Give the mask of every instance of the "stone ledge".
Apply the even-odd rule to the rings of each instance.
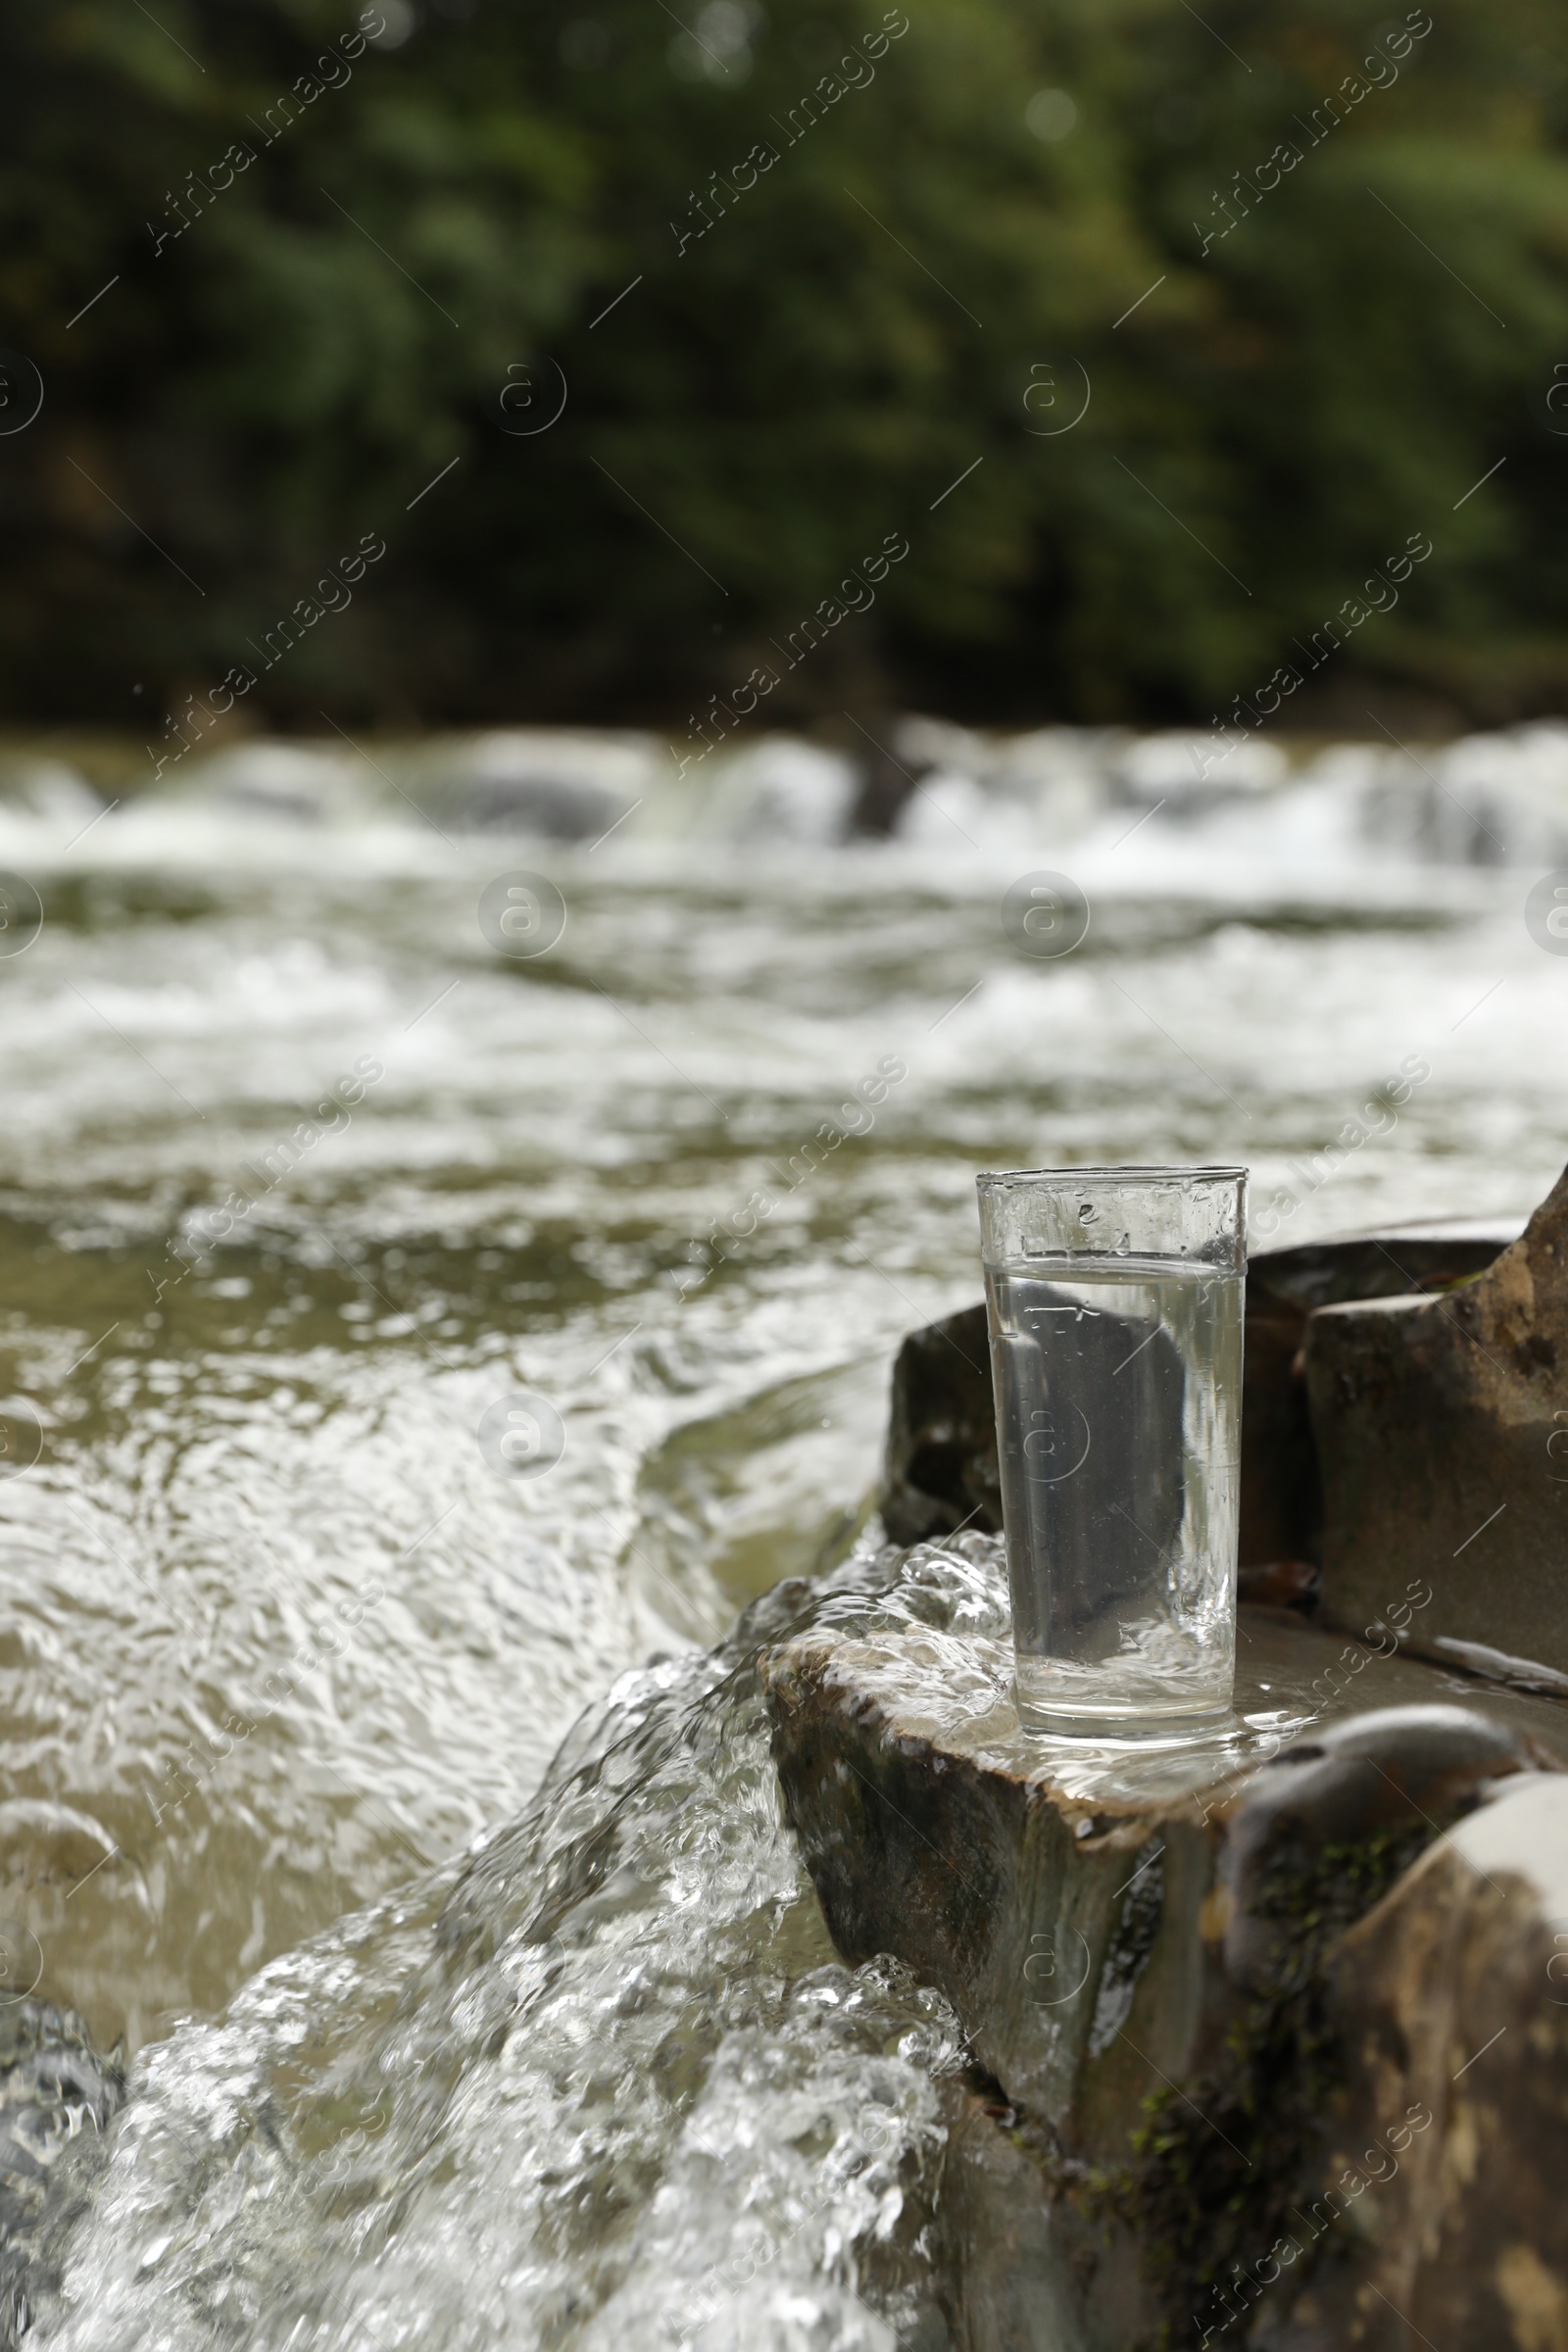
[[[1440,1641],[1468,1644],[1563,1673],[1568,1670],[1568,1181],[1563,1177],[1521,1235],[1481,1276],[1446,1298],[1401,1297],[1322,1307],[1309,1318],[1305,1342],[1306,1381],[1325,1497],[1322,1608],[1336,1622],[1353,1624],[1379,1583],[1417,1575],[1431,1581],[1436,1603],[1412,1638],[1430,1653]]]
[[[1011,1660],[999,1544],[969,1536],[906,1555],[926,1622],[852,1639],[822,1628],[777,1647],[762,1662],[785,1803],[838,1949],[852,1963],[890,1950],[951,1998],[1002,2104],[965,2108],[953,2146],[955,2212],[965,2211],[960,2341],[973,2352],[1039,2343],[1042,2352],[1128,2352],[1169,2327],[1175,2343],[1235,2327],[1231,2339],[1299,2349],[1384,2339],[1359,2332],[1383,2257],[1330,2206],[1331,2239],[1267,2299],[1248,2264],[1266,2260],[1295,2204],[1318,2196],[1345,2135],[1368,2132],[1396,2087],[1426,2098],[1436,2063],[1415,2053],[1400,1991],[1432,1928],[1434,1890],[1469,1868],[1464,1840],[1501,1834],[1503,1789],[1541,1788],[1568,1846],[1567,1710],[1552,1700],[1486,1685],[1388,1649],[1328,1636],[1286,1611],[1243,1610],[1238,1737],[1191,1751],[1120,1756],[1062,1748],[1020,1731],[1009,1694]],[[1568,2220],[1523,2193],[1518,2278],[1568,2276]],[[1552,1942],[1540,1943],[1542,1896],[1498,1865],[1506,1921],[1543,2005]],[[1457,1904],[1458,1936],[1432,1964],[1456,1985],[1500,1934],[1485,1906]],[[1426,2307],[1479,2260],[1462,2212],[1421,2271]],[[1529,2145],[1501,2122],[1489,2196],[1501,2210]],[[1568,2059],[1551,2010],[1539,2096],[1568,2104]],[[1470,2123],[1462,2103],[1444,2108],[1434,2144],[1458,2161]],[[1446,2352],[1509,2343],[1510,2335],[1439,2331]],[[1054,2314],[1050,2333],[1017,2334],[1029,2310]],[[1494,2314],[1497,2294],[1471,2281],[1474,2309]],[[1531,2033],[1522,1982],[1508,2022]],[[1314,2335],[1313,2294],[1340,2331]],[[1234,2267],[1236,2311],[1213,2300]],[[944,1559],[953,1565],[952,1611],[943,1614]]]

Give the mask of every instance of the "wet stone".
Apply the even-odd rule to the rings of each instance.
[[[1458,2352],[1495,2346],[1553,2352],[1568,2343],[1568,2246],[1561,2188],[1568,2162],[1568,1781],[1531,1774],[1505,1781],[1424,1854],[1388,1896],[1339,1941],[1327,1968],[1328,2011],[1338,2030],[1343,2073],[1303,2192],[1287,2218],[1277,2264],[1253,2265],[1249,2289],[1222,2298],[1227,2311],[1249,2304],[1248,2320],[1210,2340],[1251,2343],[1272,2352],[1401,2351],[1424,2338]]]
[[[954,2002],[986,2092],[966,2091],[953,2112],[947,2224],[956,2243],[955,2338],[969,2352],[1099,2352],[1168,2341],[1276,2342],[1247,2316],[1273,2246],[1386,2087],[1375,2067],[1415,2065],[1398,1966],[1360,1959],[1419,1881],[1501,1815],[1510,1790],[1542,1790],[1568,1807],[1568,1709],[1422,1663],[1381,1624],[1349,1644],[1280,1609],[1244,1608],[1235,1730],[1194,1748],[1137,1753],[1063,1746],[1021,1732],[1012,1702],[1009,1626],[1000,1544],[968,1534],[906,1556],[919,1620],[852,1636],[822,1625],[767,1652],[762,1664],[784,1802],[836,1946],[851,1963],[889,1951]],[[1303,2248],[1296,2282],[1267,2302],[1281,2347],[1404,2340],[1352,2332],[1374,2298],[1363,2239],[1347,2225],[1332,2322],[1316,2336],[1305,2285],[1330,2272]],[[1476,1964],[1465,1939],[1493,1917],[1472,1903],[1422,1960],[1455,2000]],[[1533,2157],[1503,2120],[1494,2135],[1493,2196]],[[1568,2219],[1528,2238],[1529,2258],[1553,2278],[1568,2259]],[[1432,2146],[1462,2164],[1463,2105],[1433,2112]],[[1534,2339],[1479,2330],[1440,2333],[1446,2350]],[[1553,1947],[1536,1939],[1540,2000]],[[1426,2095],[1428,2062],[1402,2104]]]
[[[1568,1186],[1565,1174],[1514,1243],[1475,1279],[1436,1298],[1405,1296],[1320,1307],[1310,1318],[1303,1349],[1310,1409],[1324,1495],[1322,1609],[1333,1622],[1353,1627],[1378,1608],[1377,1595],[1417,1576],[1430,1582],[1434,1596],[1409,1637],[1427,1654],[1540,1688],[1568,1692]]]
[[[1262,1250],[1249,1260],[1245,1345],[1241,1557],[1244,1568],[1321,1559],[1322,1487],[1308,1407],[1302,1351],[1308,1316],[1325,1305],[1400,1294],[1444,1292],[1483,1271],[1517,1235],[1519,1220],[1450,1220],[1429,1222]]]

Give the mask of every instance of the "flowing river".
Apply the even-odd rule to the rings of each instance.
[[[892,1353],[905,1330],[979,1296],[975,1169],[1088,1159],[1249,1162],[1256,1238],[1294,1241],[1378,1219],[1528,1210],[1564,1163],[1568,958],[1531,888],[1568,856],[1568,734],[1551,728],[1412,756],[1349,748],[1201,772],[1188,746],[1056,733],[1008,747],[932,727],[900,739],[917,785],[891,841],[847,841],[847,764],[782,742],[689,774],[631,737],[324,752],[247,746],[131,795],[19,756],[0,811],[8,914],[0,939],[0,2046],[26,1994],[75,2009],[101,2052],[122,2041],[130,2087],[119,2119],[66,2148],[16,2324],[33,2343],[100,2347],[940,2347],[940,2081],[964,2055],[945,2005],[892,1967],[840,1968],[780,1818],[750,1652],[809,1611],[885,1611],[869,1510]],[[939,1608],[969,1605],[954,1563]]]

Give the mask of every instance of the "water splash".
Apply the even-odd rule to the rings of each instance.
[[[188,2023],[143,2056],[58,2290],[43,2284],[32,2341],[81,2352],[188,2352],[219,2344],[355,2352],[539,2344],[614,2352],[891,2352],[896,2342],[944,2341],[936,2206],[945,2137],[943,2083],[965,2064],[963,2038],[944,2001],[888,1959],[852,1971],[838,1965],[781,1816],[754,1661],[759,1646],[813,1622],[859,1630],[922,1623],[936,1636],[997,1616],[996,1546],[965,1542],[920,1553],[901,1580],[898,1553],[862,1551],[817,1588],[791,1581],[754,1606],[716,1649],[627,1674],[566,1740],[528,1811],[450,1863],[262,1970],[218,2023]]]

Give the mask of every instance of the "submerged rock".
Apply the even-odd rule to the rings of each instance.
[[[952,2000],[991,2091],[970,2090],[954,2108],[947,2217],[956,2242],[955,2333],[966,2352],[1121,2352],[1158,2340],[1196,2344],[1244,2319],[1238,2340],[1305,2350],[1360,2341],[1374,2269],[1354,2230],[1344,2230],[1345,2292],[1328,2332],[1310,2335],[1309,2261],[1269,2301],[1268,2333],[1246,2318],[1272,2249],[1359,2121],[1375,2053],[1414,2063],[1395,1986],[1356,1957],[1392,1907],[1410,1903],[1421,1855],[1458,1822],[1444,1851],[1464,1852],[1498,1789],[1544,1786],[1567,1817],[1568,1709],[1419,1665],[1374,1627],[1366,1643],[1342,1644],[1283,1611],[1245,1608],[1235,1734],[1182,1750],[1132,1753],[1069,1747],[1023,1735],[1016,1721],[1001,1546],[969,1536],[906,1555],[913,1622],[868,1637],[819,1625],[769,1652],[762,1663],[786,1805],[836,1946],[852,1964],[891,1952]],[[1479,1965],[1464,1908],[1425,1960],[1453,2000]],[[1525,2256],[1551,2277],[1568,2264],[1568,2227],[1534,2197]],[[1500,2210],[1532,2148],[1499,2126],[1488,2194]],[[1435,2160],[1463,2169],[1468,2124],[1452,2102],[1433,2114]],[[1481,2329],[1441,2332],[1446,2352],[1532,2340]],[[1568,2111],[1568,2070],[1549,2092]],[[1538,1967],[1538,2000],[1557,1991]]]
[[[510,729],[490,732],[467,743],[444,747],[409,777],[410,797],[420,809],[431,808],[443,823],[463,831],[525,835],[555,841],[595,840],[629,817],[642,803],[657,770],[650,743],[637,737],[599,738],[566,730]]]
[[[1319,1307],[1310,1319],[1305,1342],[1305,1374],[1324,1494],[1323,1607],[1341,1625],[1366,1621],[1413,1575],[1429,1581],[1435,1596],[1409,1637],[1417,1647],[1477,1669],[1539,1682],[1568,1673],[1568,1179],[1565,1174],[1517,1239],[1481,1276],[1441,1298],[1404,1296]]]

